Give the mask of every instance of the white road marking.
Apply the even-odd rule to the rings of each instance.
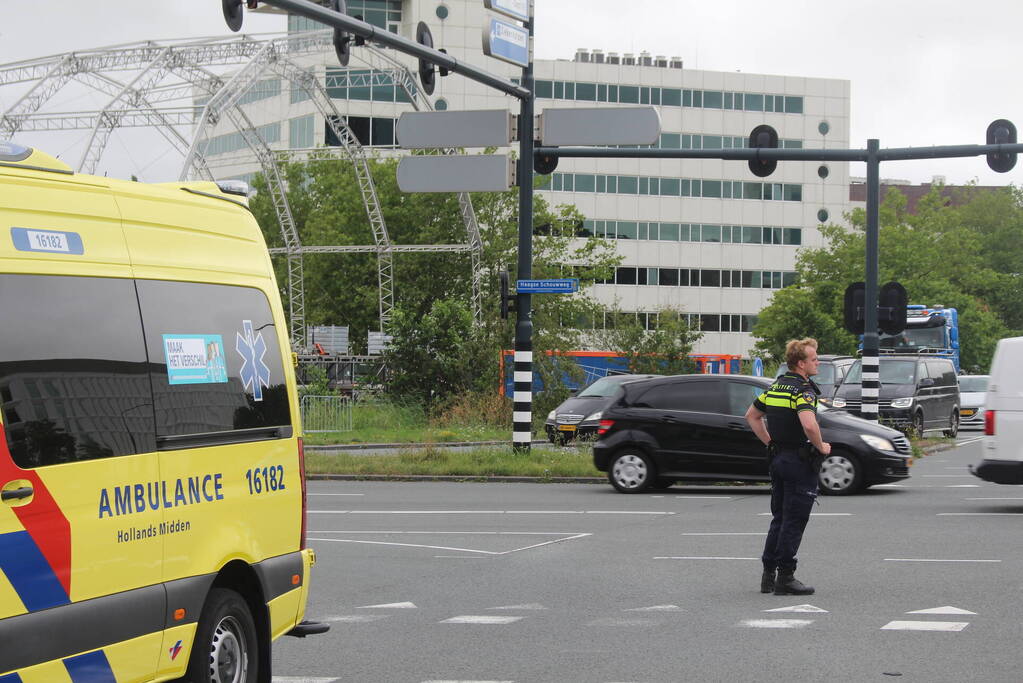
[[[358,607],[357,609],[416,609],[417,607],[413,602],[398,602],[396,603],[391,603],[371,605]]]
[[[419,548],[474,553],[491,556],[500,556],[562,542],[591,536],[591,533],[580,533],[565,537],[504,551],[491,551],[467,548],[435,545],[362,540],[329,538],[315,538],[311,537],[307,540],[319,542],[344,543]],[[546,533],[537,535],[552,535]]]
[[[880,485],[876,485],[872,488],[907,488],[902,484],[882,484]]]
[[[364,493],[319,493],[309,492],[306,496],[364,496]]]
[[[710,496],[688,495],[676,495],[675,498],[678,499],[717,499],[730,500],[734,498],[730,496]]]
[[[1023,515],[1023,513],[1014,512],[1010,513],[978,512],[980,513],[936,513],[936,516],[1018,516]]]
[[[323,621],[330,623],[367,623],[388,618],[388,615],[341,615],[324,618]]]
[[[936,562],[959,563],[999,563],[1003,560],[997,559],[941,559],[919,558],[885,558],[884,561],[901,562]]]
[[[800,605],[764,610],[762,611],[769,613],[828,613],[828,611],[809,604],[802,604]]]
[[[636,618],[632,619],[608,617],[592,620],[584,623],[585,626],[610,627],[646,627],[658,625],[660,622],[650,619],[642,619]]]
[[[968,466],[947,466],[942,469],[953,470],[968,470]]]
[[[475,680],[429,680],[422,683],[514,683],[514,681],[509,680],[505,681]]]
[[[847,516],[852,516],[853,513],[818,513],[814,512],[816,513],[811,513],[810,517],[824,517]],[[765,512],[761,513],[758,513],[758,516],[771,516],[774,514],[770,512]]]
[[[965,610],[951,606],[942,606],[944,607],[939,607],[906,612],[906,614],[932,614],[955,615],[976,615],[977,613],[971,611]]]
[[[917,621],[891,621],[879,630],[896,630],[929,631],[959,632],[966,628],[970,622]]]
[[[544,610],[549,609],[542,604],[534,603],[528,604],[514,605],[493,607],[488,609],[495,610]]]
[[[756,557],[739,557],[717,556],[658,556],[653,558],[656,560],[759,560],[762,558]]]
[[[273,676],[271,680],[274,683],[334,683],[340,681],[340,678],[332,677],[302,677],[280,676]]]
[[[671,604],[664,605],[658,605],[646,607],[625,609],[624,611],[653,612],[678,612],[683,610],[679,606]]]
[[[680,534],[682,536],[762,536],[766,535],[766,532],[685,532]]]
[[[477,515],[528,514],[569,515],[593,514],[606,515],[677,515],[675,511],[641,511],[627,510],[623,511],[607,510],[565,511],[540,510],[308,510],[309,514],[324,514],[337,515],[344,514],[373,515],[377,514],[384,515]]]
[[[502,625],[514,623],[524,618],[520,616],[499,616],[487,615],[483,616],[469,615],[465,615],[451,618],[437,622],[443,624],[463,624],[486,625]]]
[[[947,488],[978,488],[981,486],[977,484],[967,484],[965,485],[950,485],[944,486]]]
[[[750,620],[745,620],[740,623],[740,626],[755,628],[765,628],[786,629],[799,628],[807,626],[813,623],[813,620],[795,619],[754,619]]]
[[[960,441],[957,445],[957,447],[960,446],[969,444],[984,440],[984,437],[977,437],[972,439],[964,441]]]
[[[968,498],[964,498],[964,500],[1023,500],[1023,497],[970,497]]]
[[[960,478],[971,477],[974,475],[966,473],[968,474],[955,475],[953,474],[945,474],[923,475],[918,475],[924,478]]]

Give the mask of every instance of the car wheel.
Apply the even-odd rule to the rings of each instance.
[[[919,439],[923,439],[925,430],[924,423],[924,417],[922,412],[916,412],[913,417],[912,422],[912,427],[911,432],[913,436]]]
[[[952,438],[956,438],[960,425],[959,409],[954,409],[950,416],[949,428],[942,433],[947,437]]]
[[[638,493],[646,490],[654,486],[657,479],[655,470],[648,456],[638,450],[626,449],[616,454],[608,470],[608,475],[610,482],[616,490],[622,493]]]
[[[829,495],[849,495],[858,491],[862,485],[862,469],[858,461],[853,455],[837,450],[833,450],[830,454],[824,458],[820,465],[819,476],[820,487],[822,492]]]
[[[247,603],[237,592],[223,588],[212,588],[202,611],[192,648],[186,680],[192,683],[249,683],[259,680],[259,645],[254,621]]]

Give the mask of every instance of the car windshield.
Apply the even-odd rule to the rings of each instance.
[[[576,397],[610,397],[616,392],[621,385],[623,380],[620,378],[605,377],[598,380],[593,383],[580,392]]]
[[[911,360],[880,359],[880,384],[915,384],[916,360]],[[861,383],[861,361],[856,361],[843,381],[843,384],[856,384]]]
[[[928,328],[908,328],[896,335],[881,334],[879,340],[879,346],[882,348],[898,350],[914,350],[920,348],[945,348],[946,344],[944,340],[945,327],[932,327]]]
[[[823,362],[819,365],[818,374],[811,378],[818,384],[835,384],[835,366],[829,362]],[[783,364],[778,370],[777,375],[779,377],[789,371],[787,366]]]
[[[986,392],[988,387],[989,376],[959,376],[960,392]]]

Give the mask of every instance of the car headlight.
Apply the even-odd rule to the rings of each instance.
[[[547,417],[548,422],[549,421],[555,421],[556,417],[556,408],[555,410],[551,410]]]
[[[834,397],[832,401],[833,407],[838,408],[844,408],[847,404],[845,399],[838,397]]]
[[[890,451],[894,452],[895,449],[890,441],[881,437],[867,434],[859,434],[860,438],[868,445],[877,450]]]
[[[913,397],[905,397],[903,398],[898,398],[893,400],[891,404],[892,408],[908,408],[912,407],[913,401]]]
[[[584,419],[584,422],[597,421],[602,418],[602,411],[598,411],[591,414]]]

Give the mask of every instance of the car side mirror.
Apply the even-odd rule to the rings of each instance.
[[[935,384],[935,380],[932,378],[924,378],[920,380],[919,385],[921,387],[930,387]]]

